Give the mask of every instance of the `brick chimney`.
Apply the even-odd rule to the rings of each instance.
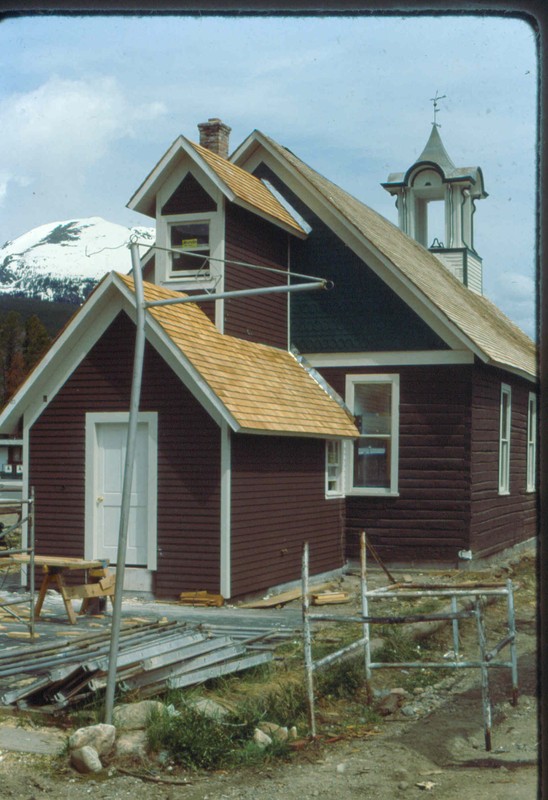
[[[229,136],[231,128],[225,124],[218,118],[209,118],[207,122],[198,124],[198,128],[200,133],[200,145],[208,149],[224,158],[228,158]]]

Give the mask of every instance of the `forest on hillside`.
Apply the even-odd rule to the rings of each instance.
[[[3,407],[50,345],[53,338],[77,309],[73,304],[53,303],[22,298],[3,298],[0,309],[0,409]]]

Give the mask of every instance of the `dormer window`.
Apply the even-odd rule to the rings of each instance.
[[[171,254],[171,271],[173,275],[179,277],[200,275],[209,275],[210,237],[210,225],[209,220],[198,220],[189,222],[169,222]]]

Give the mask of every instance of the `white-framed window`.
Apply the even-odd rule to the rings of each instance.
[[[210,263],[209,259],[211,251],[210,232],[210,218],[194,219],[183,218],[168,220],[170,255],[170,276],[178,278],[202,276],[208,277],[210,273]]]
[[[222,283],[224,250],[224,212],[223,195],[219,188],[205,176],[200,173],[195,175],[193,170],[183,163],[163,183],[156,196],[156,229],[158,250],[155,257],[155,282],[177,289],[187,290],[215,287]],[[196,179],[211,199],[214,209],[188,212],[163,213],[163,209],[184,181],[190,175]]]
[[[346,375],[346,403],[353,413],[360,436],[349,449],[347,474],[348,478],[347,491],[353,494],[376,495],[397,495],[398,491],[399,415],[399,374],[381,374],[379,375]]]
[[[327,497],[340,497],[344,496],[344,472],[343,449],[343,442],[340,440],[327,440],[325,452],[326,456],[325,477],[325,493]]]
[[[537,438],[537,397],[535,393],[530,392],[528,398],[527,444],[527,462],[526,487],[528,492],[532,492],[536,491],[536,460]]]
[[[510,449],[511,427],[511,387],[506,384],[501,384],[500,409],[499,446],[499,484],[498,488],[499,494],[510,494]]]

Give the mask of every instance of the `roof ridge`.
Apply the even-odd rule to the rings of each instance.
[[[353,227],[396,267],[400,274],[412,283],[444,316],[451,323],[491,361],[500,366],[516,368],[532,377],[536,376],[536,344],[489,299],[473,292],[460,281],[434,255],[390,221],[345,190],[325,177],[270,137],[258,131],[260,135],[312,185]]]

